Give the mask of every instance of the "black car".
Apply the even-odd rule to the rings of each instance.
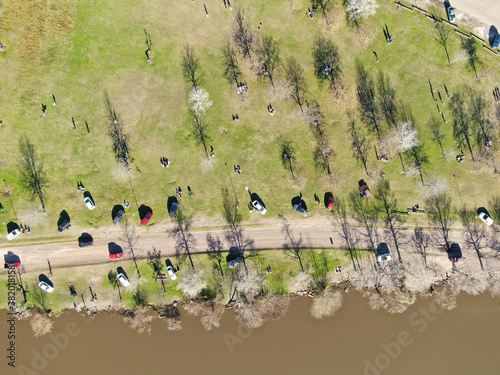
[[[88,233],[84,233],[79,237],[78,242],[79,240],[79,247],[85,247],[92,246],[93,244],[93,240],[92,236]]]
[[[70,219],[68,218],[63,220],[58,227],[58,231],[61,232],[63,232],[65,230],[69,230],[71,226]]]
[[[173,202],[170,209],[169,214],[171,218],[174,218],[178,209],[179,205],[177,202]]]
[[[123,210],[119,210],[115,216],[113,220],[113,224],[116,225],[119,223],[125,214],[125,211]]]

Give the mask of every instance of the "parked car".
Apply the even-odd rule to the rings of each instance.
[[[128,279],[123,273],[119,273],[118,275],[118,279],[123,286],[126,287],[130,285],[130,283]]]
[[[167,271],[169,275],[172,280],[176,280],[177,278],[177,277],[174,270],[172,266],[168,265],[170,266],[167,266]]]
[[[113,224],[116,225],[119,223],[124,216],[125,215],[125,211],[123,210],[119,210],[115,216],[113,220]]]
[[[54,291],[54,287],[50,285],[46,282],[44,281],[40,281],[38,285],[41,289],[49,293],[52,293]]]
[[[258,200],[254,200],[251,202],[253,207],[257,209],[261,214],[265,214],[267,211],[267,210]]]
[[[143,225],[146,225],[152,217],[154,215],[150,212],[148,212],[141,221],[142,226]]]
[[[497,49],[500,47],[500,34],[497,34],[492,44],[492,48]]]
[[[17,228],[13,230],[6,236],[8,240],[12,240],[18,236],[21,232],[19,228]]]
[[[4,268],[12,269],[19,268],[21,264],[21,262],[19,261],[17,262],[4,263]]]
[[[172,202],[169,213],[169,215],[172,219],[173,218],[176,216],[176,212],[177,212],[179,206],[178,202]]]
[[[308,211],[301,205],[303,204],[294,204],[293,207],[294,210],[301,214],[305,217],[309,216],[308,215]]]
[[[95,204],[93,200],[90,196],[86,196],[85,198],[84,196],[84,202],[89,210],[93,210],[95,208]]]
[[[334,197],[331,195],[329,195],[327,200],[326,209],[328,210],[332,210],[334,205],[335,201]]]
[[[389,249],[387,244],[385,243],[380,243],[377,248],[376,253],[377,261],[379,262],[383,262],[392,260],[392,257]]]
[[[64,219],[58,227],[58,231],[61,232],[63,232],[65,230],[69,230],[71,226],[70,219]]]
[[[454,23],[456,22],[456,15],[455,8],[451,7],[448,7],[447,11],[449,22]]]
[[[494,222],[494,220],[485,212],[480,212],[478,216],[480,219],[488,225],[492,225]]]
[[[109,256],[110,259],[119,259],[123,258],[123,252],[117,252],[115,253],[110,253]]]
[[[448,256],[450,261],[453,263],[465,263],[465,258],[463,258],[460,246],[458,243],[452,243],[448,252]]]
[[[362,197],[367,197],[371,196],[371,193],[367,185],[365,184],[364,184],[359,187],[360,191],[361,198]]]
[[[79,240],[79,247],[85,247],[92,246],[93,244],[93,239],[91,235],[87,233],[82,233],[78,240]]]

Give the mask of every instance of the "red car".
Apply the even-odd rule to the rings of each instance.
[[[123,258],[123,252],[118,252],[116,253],[110,253],[109,255],[110,259],[118,259]]]
[[[150,212],[149,211],[141,221],[142,226],[143,225],[146,225],[152,217],[154,215]]]
[[[330,195],[329,197],[328,195],[327,203],[327,207],[326,205],[327,210],[332,210],[334,205],[335,201],[334,197]]]
[[[4,264],[4,268],[12,269],[19,268],[21,263],[19,262],[14,262],[10,263],[6,263]]]

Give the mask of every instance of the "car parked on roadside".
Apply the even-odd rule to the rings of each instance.
[[[71,226],[71,223],[69,218],[65,219],[59,224],[58,229],[59,232],[63,232],[65,230],[69,230]]]
[[[498,49],[500,46],[500,33],[498,34],[497,34],[492,44],[492,48],[494,49]]]
[[[328,195],[327,201],[326,204],[326,209],[328,210],[332,210],[335,203],[335,199],[334,199],[333,195]]]
[[[485,212],[480,212],[478,215],[479,218],[488,225],[492,225],[494,222],[494,220]]]
[[[40,281],[38,285],[41,289],[49,293],[52,293],[54,291],[54,287],[50,285],[46,282],[44,281]]]
[[[258,200],[254,200],[251,202],[253,207],[258,210],[261,214],[265,214],[267,211],[267,210]]]
[[[301,214],[305,217],[309,216],[308,215],[308,211],[301,205],[303,204],[294,204],[293,207],[294,210]]]
[[[123,286],[126,287],[130,285],[130,283],[128,279],[125,274],[121,273],[118,274],[118,279]]]
[[[172,280],[176,280],[177,278],[177,277],[173,268],[170,264],[168,267],[167,265],[167,271],[169,275],[169,276]]]
[[[392,257],[388,246],[386,243],[382,242],[378,246],[376,250],[376,257],[378,262],[384,262],[392,260]]]
[[[4,268],[11,269],[19,268],[21,264],[21,262],[19,261],[14,262],[4,263]]]
[[[95,207],[95,203],[91,197],[89,196],[85,196],[84,198],[84,202],[87,207],[89,210],[93,210]]]
[[[93,244],[93,237],[88,233],[82,233],[78,240],[79,242],[79,247],[85,247],[92,246]]]
[[[110,259],[119,259],[123,258],[123,252],[117,252],[115,253],[110,253],[109,256]]]
[[[169,215],[171,218],[175,218],[176,216],[177,211],[179,206],[178,202],[172,202],[169,212]]]
[[[125,215],[125,211],[123,210],[119,210],[116,214],[114,218],[113,219],[113,224],[116,225],[119,223],[124,216]]]
[[[143,225],[146,225],[152,217],[153,216],[152,212],[148,212],[141,221],[142,226]]]
[[[8,240],[12,240],[18,236],[21,232],[19,228],[15,228],[17,229],[14,229],[10,232],[9,232],[7,236],[6,236]]]
[[[448,19],[450,23],[455,23],[456,21],[456,12],[454,7],[449,6],[447,10]]]

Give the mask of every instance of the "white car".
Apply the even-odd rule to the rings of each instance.
[[[118,279],[123,286],[126,287],[130,285],[130,283],[126,276],[122,273],[119,273],[118,275]]]
[[[253,200],[255,201],[252,201],[252,206],[258,210],[261,214],[265,214],[267,211],[265,207],[257,200]]]
[[[169,275],[172,280],[176,280],[177,278],[177,277],[172,266],[167,266],[167,271]]]
[[[93,200],[90,197],[86,196],[88,197],[84,197],[84,202],[89,210],[93,210],[95,208],[95,204]]]
[[[494,222],[494,221],[488,214],[484,212],[480,212],[478,216],[480,219],[488,225],[492,225]]]
[[[21,232],[20,229],[17,228],[13,230],[6,236],[8,240],[12,240],[18,236]]]
[[[52,293],[54,291],[54,287],[50,285],[44,281],[40,281],[38,285],[41,289],[49,293]]]

